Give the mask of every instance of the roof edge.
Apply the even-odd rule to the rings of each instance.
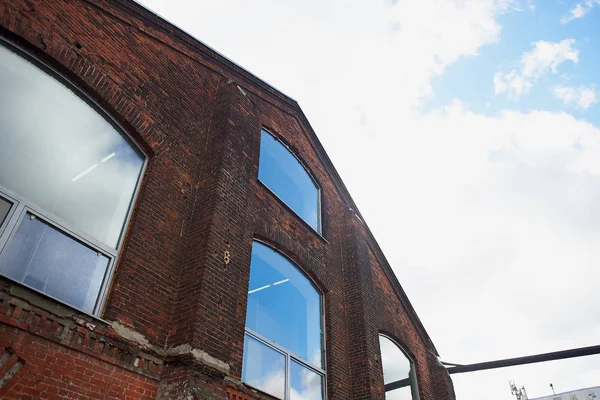
[[[226,56],[205,43],[190,33],[149,8],[138,0],[118,0],[112,1],[109,5],[93,0],[83,0],[87,3],[107,11],[107,8],[120,8],[125,10],[130,14],[149,23],[153,28],[161,30],[167,35],[171,35],[176,39],[191,47],[221,66],[225,70],[229,70],[232,74],[240,76],[267,91],[281,101],[289,105],[293,105],[298,104],[296,100],[264,79],[253,73]],[[165,44],[173,48],[170,44],[156,38]],[[124,21],[131,25],[131,21]],[[118,14],[113,16],[119,18]]]

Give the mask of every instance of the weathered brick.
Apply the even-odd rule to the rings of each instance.
[[[0,390],[1,398],[178,399],[191,394],[202,399],[269,399],[240,383],[243,353],[246,306],[252,240],[258,238],[280,250],[298,265],[324,295],[327,386],[328,399],[380,399],[384,397],[378,335],[382,331],[400,343],[415,362],[421,400],[455,399],[452,383],[444,368],[438,365],[434,347],[382,253],[297,103],[137,4],[124,0],[107,1],[95,0],[12,0],[0,3],[0,37],[37,56],[99,105],[148,154],[148,162],[102,316],[100,321],[64,306],[68,313],[58,313],[39,296],[23,301],[12,294],[16,284],[0,278],[0,346],[20,360],[20,373]],[[261,128],[265,127],[289,146],[321,186],[322,233],[315,232],[257,179]],[[168,357],[164,350],[183,345],[199,349],[230,365],[228,380],[224,374],[184,356]],[[142,336],[123,337],[109,324],[116,322]],[[231,262],[225,266],[222,255],[228,250]]]

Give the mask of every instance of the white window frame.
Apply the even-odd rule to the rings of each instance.
[[[285,368],[285,383],[284,400],[290,399],[291,397],[290,368],[292,360],[321,376],[322,380],[322,393],[323,399],[327,399],[326,392],[326,372],[324,369],[318,368],[304,361],[301,357],[272,341],[252,330],[246,327],[245,330],[245,334],[253,339],[283,355],[286,359]],[[257,390],[262,391],[261,389],[244,382],[244,384]],[[278,397],[271,394],[270,395],[274,397]]]
[[[139,146],[135,142],[121,125],[113,118],[97,103],[60,73],[47,65],[31,54],[3,38],[0,38],[0,47],[4,47],[18,56],[31,63],[52,79],[56,80],[79,97],[81,101],[87,103],[92,109],[109,123],[116,131],[142,159],[142,164],[123,224],[119,239],[115,248],[111,247],[76,228],[71,224],[39,206],[32,201],[0,185],[0,195],[13,203],[4,221],[0,226],[0,255],[13,238],[21,224],[22,220],[29,214],[42,221],[71,239],[81,243],[107,257],[109,261],[92,314],[72,305],[4,275],[0,273],[4,279],[8,279],[68,306],[95,317],[100,317],[106,303],[108,294],[114,275],[115,269],[131,218],[134,209],[137,202],[140,189],[146,170],[149,158],[145,151]]]

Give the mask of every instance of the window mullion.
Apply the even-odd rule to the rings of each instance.
[[[3,231],[0,231],[0,255],[2,251],[12,233],[20,220],[24,210],[24,204],[20,203],[9,197],[8,199],[13,202],[12,208],[7,217],[8,217]]]
[[[101,301],[106,297],[106,279],[112,268],[114,263],[114,256],[93,243],[91,243],[83,238],[79,237],[68,229],[49,218],[45,214],[35,211],[25,202],[19,202],[10,219],[9,224],[1,237],[2,241],[0,244],[0,255],[7,251],[10,251],[9,247],[13,245],[22,226],[29,220],[37,220],[48,229],[58,232],[62,237],[77,244],[82,248],[97,254],[98,257],[102,257],[107,260],[107,265],[103,276],[100,277],[102,281],[92,307],[88,308],[85,304],[88,298],[84,298],[82,304],[73,306],[88,314],[96,315],[101,308]],[[56,294],[50,294],[47,290],[45,286],[41,288],[26,282],[23,279],[8,275],[3,275],[9,278],[27,286],[34,290],[61,302],[65,302],[64,298]],[[38,252],[36,247],[33,253]],[[40,236],[38,243],[42,240]],[[86,296],[90,296],[89,292]]]
[[[249,328],[245,327],[246,333],[268,346],[283,354],[288,355],[295,361],[320,374],[324,374],[326,373],[324,369],[311,364],[298,355],[289,351],[277,343],[273,342]]]
[[[76,228],[66,221],[30,201],[20,195],[0,186],[0,195],[7,198],[16,205],[24,207],[28,211],[68,235],[73,237],[91,247],[95,248],[109,257],[116,257],[118,250],[107,245]],[[16,212],[12,214],[14,216],[18,213]],[[10,229],[14,229],[13,225]],[[15,223],[18,225],[19,221]]]
[[[411,362],[411,367],[409,372],[410,384],[411,393],[412,397],[415,400],[420,400],[418,388],[418,384],[416,376],[415,366],[413,362]]]
[[[95,306],[93,311],[94,315],[100,315],[104,306],[106,300],[108,296],[108,292],[114,273],[115,266],[116,260],[114,257],[110,257],[110,261],[101,286]]]
[[[288,400],[291,398],[290,388],[291,384],[290,373],[290,354],[286,352],[286,363],[285,384],[285,399]]]
[[[33,204],[26,204],[25,207],[27,211],[69,236],[102,253],[110,258],[116,257],[117,250],[111,247],[106,245],[75,228],[68,223],[48,212],[32,205]]]

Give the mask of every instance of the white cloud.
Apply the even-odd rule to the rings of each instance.
[[[522,66],[522,74],[527,77],[537,77],[549,71],[553,73],[557,73],[557,67],[562,63],[569,60],[577,64],[579,51],[571,47],[575,43],[575,39],[566,39],[556,43],[544,41],[539,41],[534,43],[535,47],[531,52],[524,53],[521,60]]]
[[[553,88],[553,93],[555,97],[563,101],[566,106],[575,106],[582,109],[587,109],[592,105],[598,102],[596,87],[588,86],[572,87],[559,85]]]
[[[494,75],[493,81],[496,94],[507,93],[512,99],[517,99],[528,92],[536,81],[542,76],[548,73],[557,73],[558,66],[568,60],[576,64],[579,62],[579,50],[572,47],[575,43],[575,39],[566,39],[556,43],[541,40],[533,43],[534,49],[528,52],[524,52],[521,57],[518,69],[513,69],[507,73],[499,72]]]
[[[488,0],[407,0],[372,2],[353,0],[310,0],[299,2],[226,0],[218,2],[153,1],[149,4],[199,38],[298,99],[371,228],[445,361],[467,363],[595,344],[600,334],[600,321],[590,317],[600,305],[596,284],[600,278],[600,210],[600,130],[566,113],[505,111],[493,117],[473,113],[458,100],[425,114],[419,106],[425,97],[434,95],[430,80],[461,58],[478,55],[482,47],[498,41],[501,31],[497,16],[516,8],[515,2]],[[550,363],[537,366],[538,375],[519,369],[490,370],[483,382],[476,373],[455,378],[458,398],[465,400],[497,400],[509,398],[506,374],[535,394],[551,382],[564,388],[596,385],[600,373],[599,364],[582,362],[570,364]],[[519,67],[496,79],[502,92],[524,94],[541,75],[557,70],[563,61],[579,61],[571,40],[554,43],[537,41],[533,50],[522,57]]]
[[[533,0],[528,0],[528,7],[530,11],[534,11],[535,10],[535,6],[533,2]]]
[[[501,29],[494,17],[499,13],[508,12],[516,7],[515,0],[459,0],[387,1],[368,2],[361,0],[307,0],[291,6],[287,3],[264,0],[260,2],[269,15],[259,12],[247,1],[233,0],[214,2],[200,2],[196,8],[160,0],[142,1],[162,15],[177,15],[177,24],[186,28],[206,43],[304,103],[310,108],[316,91],[327,96],[349,90],[350,81],[355,92],[367,91],[374,94],[386,87],[397,92],[395,105],[406,109],[418,104],[425,96],[431,95],[430,78],[443,72],[447,66],[462,57],[476,55],[482,46],[498,41]],[[369,80],[356,80],[357,73],[363,75],[376,66],[379,71]],[[314,108],[329,107],[332,99],[325,96]],[[257,15],[259,20],[249,20],[246,15]],[[223,26],[223,15],[228,15],[229,21]],[[338,79],[329,79],[334,72]],[[177,12],[178,6],[187,13]]]
[[[515,98],[518,98],[529,91],[533,85],[531,79],[527,78],[520,74],[515,70],[510,71],[512,72],[506,73],[497,72],[494,76],[493,81],[496,95],[507,92]]]
[[[568,14],[561,18],[561,23],[565,24],[573,20],[581,18],[585,16],[595,5],[600,4],[600,0],[587,0],[583,2],[576,4],[573,8],[569,10]]]

